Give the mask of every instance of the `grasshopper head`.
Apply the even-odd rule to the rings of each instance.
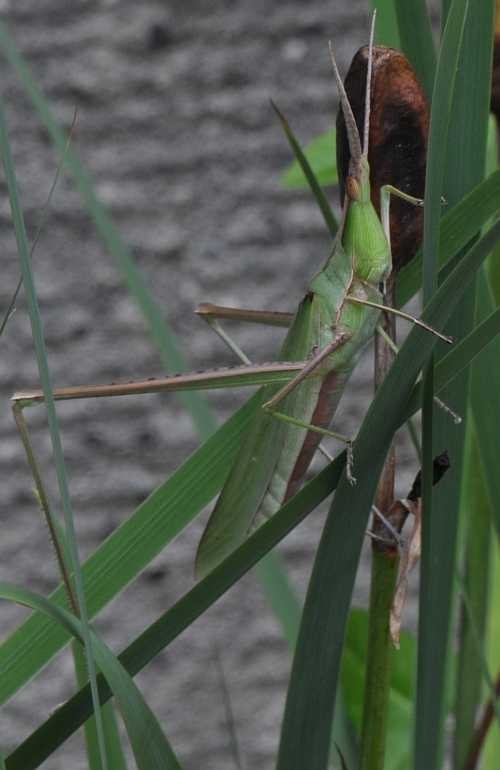
[[[376,16],[376,11],[374,11],[371,24],[365,96],[365,117],[363,135],[363,149],[361,146],[361,142],[353,112],[342,81],[330,43],[330,53],[336,82],[345,123],[350,153],[349,174],[346,180],[346,193],[351,200],[365,202],[370,200],[370,192],[368,154],[368,147],[370,112],[371,79],[372,69],[374,31]]]

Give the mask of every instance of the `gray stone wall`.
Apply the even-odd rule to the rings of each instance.
[[[295,307],[310,277],[326,257],[330,241],[310,194],[283,190],[277,179],[291,156],[268,101],[274,98],[304,142],[327,129],[335,117],[336,101],[326,42],[333,38],[342,72],[367,36],[368,20],[364,2],[225,0],[172,2],[96,0],[3,0],[0,13],[62,124],[68,127],[77,106],[78,122],[74,143],[163,312],[177,334],[192,369],[230,364],[231,357],[192,311],[199,301],[285,310]],[[220,652],[245,768],[273,767],[291,658],[254,575],[249,575],[136,679],[187,770],[233,768],[216,649]],[[33,260],[54,381],[60,385],[126,380],[162,374],[159,357],[115,264],[96,233],[69,176],[63,174]],[[148,396],[61,405],[59,410],[82,557],[91,552],[198,444],[190,421],[174,397]],[[25,305],[22,300],[1,342],[1,503],[0,576],[48,594],[58,580],[44,524],[40,520],[25,459],[11,419],[9,397],[14,390],[38,383]],[[191,586],[193,554],[203,525],[200,520],[184,533],[100,616],[96,627],[118,652]],[[49,139],[10,66],[2,62],[1,82],[29,233],[33,235],[58,163]],[[14,746],[73,691],[70,656],[65,652],[3,709],[0,724],[0,745]],[[319,512],[291,535],[282,549],[299,595],[304,593],[323,516]],[[2,269],[0,308],[5,308],[19,274],[5,182],[0,178],[0,234]],[[353,382],[336,424],[352,433],[371,392],[369,355]],[[252,327],[237,329],[238,339],[254,360],[272,360],[279,335]],[[29,414],[54,506],[59,506],[43,409]],[[79,736],[74,738],[43,766],[54,770],[81,770],[86,766]],[[209,397],[221,422],[246,395],[220,394]],[[26,613],[4,603],[0,610],[0,634],[5,637]],[[363,572],[358,592],[363,596],[367,578]]]

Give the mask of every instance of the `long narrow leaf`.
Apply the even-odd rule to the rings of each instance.
[[[271,102],[274,109],[279,119],[285,134],[295,156],[296,161],[299,165],[309,185],[324,219],[331,236],[334,237],[337,231],[337,223],[327,199],[319,183],[306,155],[303,151],[288,122],[284,116],[273,102]],[[335,148],[332,142],[332,149],[333,157],[335,157]]]
[[[457,671],[455,717],[456,723],[454,746],[454,763],[457,768],[464,768],[472,740],[478,709],[484,690],[482,672],[484,664],[480,658],[485,656],[484,640],[488,602],[491,528],[493,507],[489,498],[475,432],[471,429],[466,452],[467,465],[470,469],[468,482],[465,486],[462,502],[463,539],[465,546],[466,560],[464,566],[464,585],[468,600],[468,611],[462,611],[460,619],[460,644]],[[478,644],[482,648],[478,653]]]
[[[260,579],[266,590],[267,597],[281,626],[284,630],[284,635],[288,642],[291,654],[293,654],[300,625],[302,607],[299,603],[295,594],[290,591],[288,583],[279,584],[276,580],[276,571],[268,568],[270,559],[279,559],[278,551],[272,551],[255,566]],[[341,696],[338,700],[336,713],[332,730],[332,751],[335,751],[335,745],[339,746],[348,766],[353,768],[358,762],[358,748],[356,744],[353,727],[348,717],[344,702],[344,694],[349,698],[349,691],[342,689]]]
[[[377,9],[376,40],[378,44],[400,49],[401,45],[400,38],[395,10],[395,0],[372,0],[372,7]]]
[[[110,700],[101,708],[107,759],[109,766],[115,770],[127,770],[127,766],[119,735],[115,711],[115,701]],[[98,746],[98,739],[94,714],[84,725],[86,753],[87,754],[88,770],[102,770]],[[80,689],[89,681],[82,648],[79,642],[73,640],[71,647],[78,688]]]
[[[492,570],[491,591],[489,613],[489,637],[488,641],[489,663],[490,670],[494,671],[497,676],[500,671],[500,549],[492,548]],[[497,770],[498,758],[500,754],[500,729],[493,725],[488,734],[483,752],[483,761],[481,770]]]
[[[336,132],[333,128],[313,139],[303,148],[303,153],[318,183],[325,186],[338,184],[338,175],[336,161]],[[294,160],[288,167],[281,177],[280,181],[283,186],[290,189],[307,189],[309,183],[298,160]]]
[[[498,500],[500,493],[500,478],[498,472],[498,461],[499,445],[496,432],[491,430],[491,425],[500,419],[500,339],[496,338],[485,349],[478,358],[472,374],[471,389],[472,410],[477,429],[479,447],[482,460],[483,469],[491,500]],[[493,298],[485,274],[481,273],[478,278],[477,287],[477,307],[480,318],[494,307]],[[493,508],[493,521],[500,541],[500,509],[496,504]],[[490,324],[493,317],[489,315]]]
[[[405,0],[395,0],[395,4],[402,49],[414,68],[430,100],[431,97],[434,79],[434,73],[436,66],[436,59],[432,35],[432,31],[426,3],[422,0],[413,0],[409,3]]]

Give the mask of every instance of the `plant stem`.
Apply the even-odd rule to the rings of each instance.
[[[381,541],[373,540],[372,563],[367,651],[367,666],[365,679],[363,717],[359,766],[359,770],[383,770],[384,758],[392,647],[390,640],[389,620],[397,576],[399,559],[396,548],[381,545]],[[387,514],[394,500],[394,485],[396,461],[394,446],[391,446],[377,490],[376,501],[377,508]],[[375,390],[379,387],[392,363],[394,355],[389,344],[378,334],[375,340]],[[381,325],[389,338],[395,340],[395,318],[384,312]],[[385,525],[373,518],[373,532],[383,538],[390,537]],[[394,297],[394,286],[391,279],[386,288],[385,303],[392,304]]]
[[[364,705],[359,770],[383,770],[385,747],[392,650],[389,629],[389,618],[398,571],[399,558],[396,550],[388,551],[373,547],[373,553],[369,616],[369,623]]]

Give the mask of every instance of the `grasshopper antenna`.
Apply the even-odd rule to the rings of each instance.
[[[329,41],[329,48],[333,69],[335,79],[338,91],[345,122],[351,158],[352,162],[357,165],[362,155],[362,151],[359,134],[356,123],[348,97],[342,80],[339,72],[335,58],[331,41]]]
[[[329,41],[329,50],[335,79],[340,99],[345,122],[350,153],[353,164],[357,165],[362,155],[367,156],[368,152],[371,96],[371,90],[372,68],[374,37],[376,18],[376,10],[374,10],[371,23],[369,42],[367,74],[365,96],[365,111],[363,137],[363,148],[361,148],[360,138],[357,126],[345,88],[338,69],[331,41]]]
[[[373,12],[370,31],[368,54],[367,71],[365,95],[365,112],[364,121],[363,144],[363,155],[368,156],[369,140],[370,112],[371,106],[371,87],[372,75],[373,53],[374,36],[376,19],[376,8]]]

